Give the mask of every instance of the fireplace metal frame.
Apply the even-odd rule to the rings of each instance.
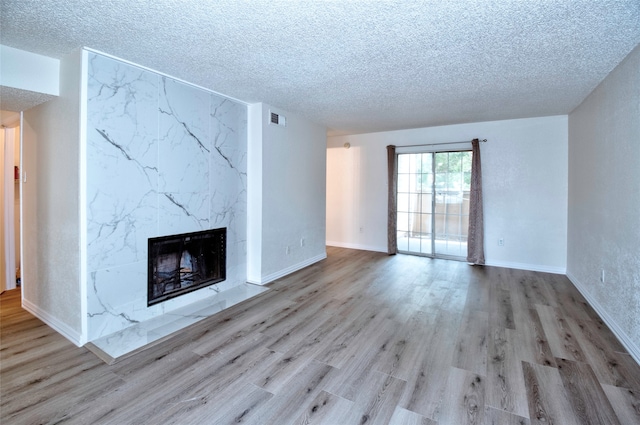
[[[147,306],[151,306],[179,296],[226,280],[226,228],[219,228],[202,231],[157,237],[148,239],[148,261]],[[157,271],[158,255],[171,250],[183,254],[189,245],[196,246],[198,241],[211,240],[214,251],[211,255],[218,255],[219,259],[215,276],[202,279],[187,286],[169,290],[160,296],[155,296],[153,292],[154,285],[158,284],[159,277]],[[172,275],[165,278],[170,285],[182,282],[179,266],[178,269],[171,271]]]

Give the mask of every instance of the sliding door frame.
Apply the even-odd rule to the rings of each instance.
[[[466,261],[466,254],[461,256],[438,253],[436,251],[436,195],[436,154],[467,152],[472,153],[471,147],[467,148],[447,149],[429,149],[428,145],[423,149],[413,150],[410,152],[396,152],[396,164],[400,164],[399,155],[406,155],[431,154],[431,172],[432,176],[431,183],[431,230],[430,234],[431,254],[427,253],[403,250],[397,245],[398,241],[396,239],[396,248],[398,253],[411,255],[422,256],[430,258],[447,259],[461,261]],[[399,181],[400,168],[397,166],[396,173]],[[398,199],[399,188],[396,186],[396,199]],[[398,205],[396,205],[396,214],[398,217]],[[445,219],[445,230],[446,228],[446,217]],[[408,244],[407,248],[411,247]]]

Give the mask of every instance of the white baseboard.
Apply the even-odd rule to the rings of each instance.
[[[367,245],[348,243],[339,242],[331,241],[326,241],[325,245],[329,246],[345,248],[352,249],[370,251],[387,253],[387,246],[382,247],[378,246]]]
[[[22,307],[29,312],[66,338],[80,348],[84,343],[81,334],[76,331],[63,322],[24,298],[22,300]]]
[[[543,272],[555,274],[566,274],[566,267],[556,267],[539,265],[524,263],[509,262],[491,261],[487,261],[485,265],[490,266],[507,268],[523,270]]]
[[[326,253],[321,254],[281,270],[262,277],[260,281],[256,281],[253,279],[248,279],[247,282],[253,284],[264,285],[294,272],[302,269],[327,258]]]
[[[598,301],[590,295],[586,288],[575,276],[570,273],[566,273],[567,276],[572,283],[578,290],[600,317],[603,321],[610,329],[629,353],[634,360],[640,365],[640,348],[626,333],[608,313]]]
[[[566,274],[566,268],[562,267],[554,267],[523,263],[492,261],[487,261],[485,265],[490,266],[500,267],[524,270],[544,272],[556,274]],[[326,241],[326,245],[329,246],[353,249],[387,253],[387,247],[374,246],[340,242],[330,241]]]

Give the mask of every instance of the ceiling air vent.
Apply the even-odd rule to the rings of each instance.
[[[286,120],[284,116],[275,113],[270,111],[270,124],[285,126],[286,124]]]

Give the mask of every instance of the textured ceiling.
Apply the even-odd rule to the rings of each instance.
[[[82,45],[120,57],[247,102],[261,101],[303,115],[339,133],[366,132],[468,122],[570,113],[640,41],[640,0],[475,0],[393,1],[375,0],[347,1],[131,0],[0,0],[0,44],[57,58]]]
[[[56,97],[55,95],[44,94],[5,86],[0,86],[0,111],[22,111],[50,100]]]

